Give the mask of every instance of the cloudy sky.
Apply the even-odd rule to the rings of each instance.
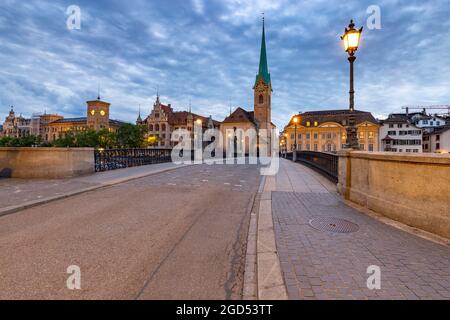
[[[12,104],[17,112],[30,116],[32,112],[55,112],[68,116],[81,116],[85,114],[85,101],[96,98],[99,84],[102,98],[111,103],[112,118],[135,122],[140,104],[144,115],[149,113],[158,85],[163,102],[171,103],[175,110],[186,110],[191,99],[194,112],[212,116],[220,121],[228,114],[229,105],[253,109],[252,87],[258,67],[261,32],[261,12],[265,12],[268,58],[273,85],[273,121],[282,128],[291,115],[300,111],[348,108],[348,63],[339,38],[351,18],[365,28],[355,67],[356,109],[371,111],[377,117],[399,110],[404,105],[450,104],[450,1],[378,0],[363,1],[281,0],[95,0],[44,1],[0,0],[0,118],[4,118]],[[66,8],[75,4],[81,8],[81,30],[68,30]],[[366,11],[370,5],[378,5],[381,11],[381,29],[367,29],[367,19],[372,15]]]

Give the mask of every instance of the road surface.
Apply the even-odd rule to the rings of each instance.
[[[0,299],[240,299],[242,292],[247,230],[251,211],[260,180],[257,166],[197,165],[135,180],[28,209],[0,218]],[[71,265],[79,266],[81,273],[81,290],[68,290],[66,282],[69,276],[67,269]]]

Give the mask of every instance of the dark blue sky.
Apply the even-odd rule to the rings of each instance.
[[[99,83],[103,99],[111,103],[112,118],[135,121],[140,104],[144,115],[149,113],[158,85],[163,102],[172,104],[175,110],[186,110],[191,99],[193,111],[222,120],[228,113],[230,103],[250,110],[254,107],[252,87],[258,67],[261,32],[261,12],[265,12],[268,59],[273,85],[273,121],[282,128],[291,115],[298,111],[348,108],[348,63],[339,38],[351,18],[365,28],[355,67],[356,109],[371,111],[376,117],[397,111],[404,105],[450,104],[450,1],[399,1],[395,0],[369,1],[306,1],[184,0],[180,1],[116,0],[25,1],[1,0],[0,7],[0,118],[6,116],[9,104],[28,117],[33,112],[56,112],[69,116],[85,115],[85,101],[96,97]],[[81,30],[67,30],[65,9],[73,3],[81,8]],[[366,25],[368,5],[378,5],[381,10],[381,30],[369,30]]]

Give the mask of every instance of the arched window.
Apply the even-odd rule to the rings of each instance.
[[[155,131],[157,131],[158,133],[159,129],[159,124],[156,124],[155,127]]]
[[[260,94],[259,97],[259,104],[263,104],[264,103],[264,99],[262,94]]]
[[[166,131],[166,125],[164,124],[162,124],[161,129],[162,131]]]
[[[151,123],[149,126],[149,131],[153,131],[153,126]]]

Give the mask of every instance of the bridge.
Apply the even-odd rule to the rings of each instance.
[[[0,299],[11,299],[318,299],[450,299],[449,199],[450,160],[449,156],[401,155],[345,151],[338,154],[299,152],[282,156],[278,173],[274,176],[261,177],[258,165],[176,165],[167,161],[167,153],[154,151],[127,153],[114,152],[94,155],[92,150],[80,150],[79,159],[89,154],[91,173],[69,178],[49,179],[0,178],[0,253],[4,258],[0,263]],[[68,266],[80,267],[81,290],[69,290],[66,284]],[[371,287],[369,279],[377,267],[381,276],[380,288]],[[434,180],[430,186],[430,173]]]

